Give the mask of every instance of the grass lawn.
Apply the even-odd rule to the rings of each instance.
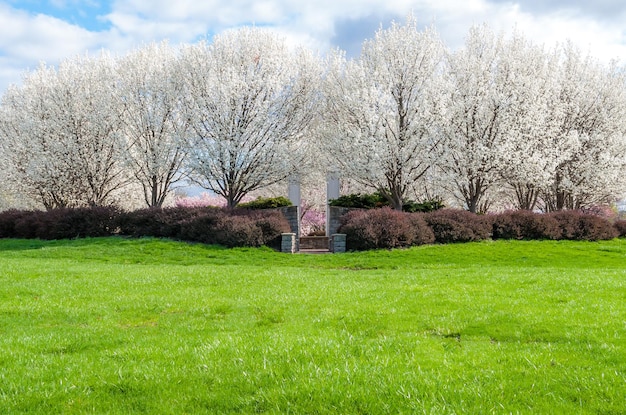
[[[490,242],[332,255],[287,255],[264,249],[226,249],[159,240],[107,238],[51,242],[0,239],[0,414],[38,413],[47,414],[96,413],[116,414],[313,413],[447,413],[590,413],[617,414],[626,412],[626,239],[600,242]]]

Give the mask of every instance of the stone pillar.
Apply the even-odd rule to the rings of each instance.
[[[296,234],[294,233],[284,233],[280,235],[282,235],[281,246],[281,252],[286,253],[294,253],[297,251],[296,244]]]
[[[346,234],[333,234],[331,237],[331,244],[330,248],[331,252],[336,253],[341,253],[346,252]]]
[[[330,225],[329,204],[328,204],[331,199],[336,199],[340,197],[340,172],[335,167],[328,172],[327,177],[327,192],[326,215],[326,235],[329,236]]]
[[[288,197],[291,202],[294,206],[300,206],[301,202],[301,198],[300,179],[298,175],[293,175],[289,178],[288,187]]]

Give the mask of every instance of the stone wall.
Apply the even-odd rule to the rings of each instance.
[[[275,208],[283,214],[289,223],[290,227],[290,231],[295,234],[296,242],[295,248],[297,252],[299,249],[300,221],[299,220],[300,210],[298,206],[289,206],[285,207]]]
[[[314,250],[329,250],[329,238],[324,236],[300,236],[300,250],[307,250],[305,249]]]
[[[350,208],[331,206],[327,206],[327,222],[328,224],[327,235],[331,236],[334,234],[338,233],[338,230],[341,225],[340,218],[345,214],[352,210],[356,210],[354,208]]]

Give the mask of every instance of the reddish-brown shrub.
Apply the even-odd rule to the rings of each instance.
[[[19,226],[16,228],[17,223],[26,219],[34,214],[32,211],[18,210],[14,209],[0,212],[0,238],[26,238],[18,232]],[[34,238],[34,230],[32,233]]]
[[[118,218],[120,213],[119,209],[112,207],[91,207],[85,208],[55,209],[45,213],[45,224],[38,228],[38,237],[42,239],[65,239],[89,237],[97,237],[110,236],[116,231]]]
[[[435,237],[434,233],[424,218],[423,213],[413,213],[409,215],[409,219],[413,228],[415,235],[412,244],[416,246],[418,245],[431,244],[435,242]]]
[[[618,236],[618,230],[607,220],[598,216],[588,214],[584,214],[578,211],[571,210],[561,211],[548,214],[556,219],[559,224],[562,239],[595,241],[600,240],[612,239]]]
[[[0,231],[4,237],[27,238],[27,239],[38,238],[47,240],[106,236],[113,234],[117,228],[117,220],[119,216],[119,210],[114,207],[94,207],[90,208],[60,208],[47,211],[10,211],[0,216]]]
[[[216,243],[228,247],[258,247],[263,245],[263,233],[260,227],[256,224],[254,220],[246,216],[224,216],[217,222],[215,230]]]
[[[498,214],[493,216],[493,239],[529,239],[533,240],[550,239],[558,239],[562,236],[558,221],[551,216],[543,214],[535,213],[525,210],[519,210],[517,211],[510,211]]]
[[[481,215],[462,210],[452,209],[441,209],[429,213],[425,213],[423,217],[434,233],[436,243],[448,243],[478,241],[491,238],[492,226],[492,221],[489,216]]]
[[[615,220],[614,226],[618,233],[618,236],[621,237],[626,237],[626,220],[617,220],[616,222]]]
[[[202,214],[185,220],[180,223],[180,239],[188,241],[199,242],[209,244],[217,244],[216,228],[219,221],[225,214],[222,210],[216,210],[208,210]]]
[[[280,237],[283,232],[289,232],[289,224],[283,215],[276,210],[262,211],[250,211],[242,210],[233,215],[221,209],[204,207],[196,208],[181,207],[160,209],[154,208],[121,213],[118,209],[111,207],[93,207],[95,208],[57,209],[49,211],[8,211],[0,213],[0,238],[30,238],[53,239],[106,236],[115,233],[137,237],[147,236],[172,238],[228,246],[255,246],[268,245],[276,248],[280,248]]]
[[[209,207],[172,207],[170,208],[149,208],[128,212],[121,214],[119,220],[120,234],[136,237],[146,236],[172,238],[181,238],[181,226],[184,222],[209,213],[214,213],[218,214],[222,210]]]
[[[282,214],[276,211],[258,211],[238,212],[234,214],[229,214],[224,211],[212,209],[206,211],[202,214],[184,221],[181,224],[180,238],[184,240],[212,244],[217,244],[229,247],[257,246],[266,245],[278,248],[280,244],[280,234],[289,231],[289,224]]]
[[[388,207],[369,210],[348,212],[342,219],[342,225],[339,229],[339,233],[346,233],[346,244],[348,249],[353,250],[361,250],[391,248],[410,246],[415,241],[415,227],[411,219],[410,214],[393,210]]]
[[[261,231],[263,240],[262,245],[265,245],[275,249],[280,249],[281,241],[281,234],[290,232],[290,227],[289,223],[283,214],[276,210],[271,209],[265,210],[253,210],[244,209],[236,211],[236,215],[250,218]]]

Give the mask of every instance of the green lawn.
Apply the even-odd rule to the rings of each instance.
[[[0,413],[212,414],[217,413],[365,413],[473,413],[587,413],[620,414],[626,411],[626,240],[583,242],[490,242],[332,255],[287,255],[264,249],[226,249],[151,239],[133,240],[106,238],[55,242],[0,240]]]

